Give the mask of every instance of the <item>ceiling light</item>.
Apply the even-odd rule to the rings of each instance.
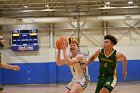
[[[28,6],[24,6],[24,8],[28,8]]]
[[[35,10],[21,10],[23,11],[19,11],[22,12],[35,12]]]
[[[134,3],[131,1],[128,2],[129,6],[130,5]]]
[[[104,4],[109,5],[110,5],[110,2],[107,2]]]
[[[111,2],[110,4],[110,2],[106,2],[105,4],[105,8],[108,7],[110,7]]]
[[[48,9],[50,8],[41,10],[39,11],[54,11],[54,9]]]
[[[50,6],[48,4],[44,6],[48,8]]]

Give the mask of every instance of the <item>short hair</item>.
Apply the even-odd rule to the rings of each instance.
[[[109,35],[105,35],[104,37],[104,41],[105,39],[109,39],[113,44],[114,45],[115,45],[119,42],[117,42],[117,38],[115,36]]]
[[[79,44],[77,40],[73,41],[71,41],[70,44],[76,44],[78,48],[79,46]]]
[[[0,39],[3,39],[3,37],[4,36],[0,35]]]
[[[4,47],[3,41],[1,41],[2,40],[4,40],[3,36],[0,35],[0,47],[2,47],[0,48]]]

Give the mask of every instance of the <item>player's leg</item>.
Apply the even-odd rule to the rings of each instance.
[[[117,79],[112,77],[108,77],[103,86],[103,87],[99,93],[111,93],[111,91],[115,88],[117,81]]]
[[[66,89],[65,93],[70,93],[70,90],[68,89]]]
[[[95,93],[99,93],[100,91],[103,87],[104,82],[105,80],[101,78],[100,78],[97,83],[97,84],[96,88]]]
[[[80,84],[75,82],[73,85],[70,93],[82,93],[83,92],[83,88]]]
[[[107,88],[103,87],[100,91],[99,93],[111,93]]]
[[[4,91],[4,89],[2,85],[0,85],[0,93]]]
[[[81,79],[76,79],[75,82],[72,87],[71,92],[72,93],[82,93],[87,86],[88,86],[89,80],[90,79],[83,78],[79,78]]]
[[[99,83],[98,82],[96,88],[95,93],[99,93],[103,86]]]
[[[66,86],[66,90],[65,93],[71,93],[72,85],[73,87],[74,82],[73,81],[71,82]]]

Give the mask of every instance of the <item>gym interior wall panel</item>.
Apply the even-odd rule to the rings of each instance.
[[[127,77],[125,80],[123,77],[123,66],[122,62],[119,62],[117,70],[118,80],[122,82],[123,80],[123,82],[128,81],[139,81],[140,79],[140,60],[128,60],[127,69]]]
[[[123,74],[123,66],[122,62],[118,62],[117,73],[118,80],[119,82],[134,81],[139,81],[140,79],[140,67],[139,69],[140,65],[140,60],[128,60],[127,63],[127,77],[128,78],[124,79]],[[99,68],[98,69],[99,65],[99,61],[98,63],[97,61],[92,63],[89,65],[89,73],[91,78],[91,82],[97,82],[98,78],[97,80],[98,76]]]
[[[57,82],[57,72],[56,68],[57,70],[56,62],[52,62],[46,65],[48,65],[48,71],[47,69],[45,73],[48,75],[48,78],[45,78],[49,80],[48,83],[52,84],[53,82],[53,84]]]
[[[1,67],[0,70],[0,85],[3,84],[3,72]]]
[[[57,71],[56,75],[57,73],[56,78],[56,83],[67,83],[71,81],[72,77],[72,75],[69,67],[65,65],[61,66],[57,66],[56,73]]]
[[[3,69],[3,83],[6,84],[21,84],[28,83],[28,72],[27,74],[28,69],[26,65],[25,67],[26,64],[18,64],[21,68],[22,69],[18,72],[12,71],[13,70]]]
[[[45,84],[49,83],[49,76],[50,78],[49,74],[53,73],[48,71],[49,67],[49,65],[45,63],[23,63],[21,64],[16,64],[19,65],[21,68],[21,70],[17,72],[10,70],[3,69],[4,71],[3,77],[4,81],[4,84]]]
[[[61,66],[56,66],[56,63],[55,62],[51,62],[47,63],[21,63],[17,65],[21,66],[21,70],[18,72],[14,72],[16,71],[2,69],[3,71],[2,75],[3,75],[2,79],[0,76],[0,78],[4,84],[48,84],[63,83],[67,83],[71,81],[72,77],[72,75],[68,66],[65,65]],[[119,62],[118,65],[117,72],[118,80],[119,82],[134,81],[140,81],[140,60],[128,60],[127,74],[128,74],[127,78],[125,80],[123,77],[123,66],[122,62]],[[90,82],[96,82],[98,81],[99,67],[99,63],[100,62],[96,61],[90,64],[89,65],[88,71],[90,76]]]
[[[96,61],[94,62],[90,64],[89,63],[88,70],[90,78],[90,81],[93,82],[97,82],[98,81],[99,67],[99,63],[100,62]]]
[[[39,50],[39,51],[30,52],[30,51],[15,52],[10,50],[11,49],[7,50],[6,49],[2,50],[2,60],[7,63],[36,63],[40,62],[41,63],[45,62],[46,63],[51,62],[55,62],[56,58],[56,51],[58,51],[54,48],[42,48],[40,49]],[[138,46],[128,46],[130,47],[126,46],[121,47],[119,46],[115,46],[114,49],[115,49],[119,52],[124,54],[127,58],[127,60],[140,60],[140,52],[137,50],[140,50],[140,47]],[[100,47],[86,47],[87,49],[88,52],[89,50],[89,57],[93,55],[96,51],[97,50],[102,48]],[[67,53],[69,54],[69,49],[67,49]],[[95,60],[98,61],[98,59]]]

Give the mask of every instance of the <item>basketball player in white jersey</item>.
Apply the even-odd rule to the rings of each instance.
[[[70,67],[71,72],[73,76],[73,78],[70,83],[66,86],[66,92],[64,93],[82,93],[87,86],[89,82],[89,78],[87,68],[86,68],[82,70],[81,67],[84,63],[85,65],[85,61],[86,61],[84,56],[83,54],[79,54],[79,45],[77,41],[72,41],[70,44],[70,51],[71,55],[68,56],[67,52],[66,51],[67,46],[66,46],[64,41],[64,44],[62,46],[62,51],[63,53],[64,59],[62,59],[60,58],[60,54],[61,50],[59,49],[58,48],[58,52],[56,60],[57,65],[60,66],[65,64]]]

